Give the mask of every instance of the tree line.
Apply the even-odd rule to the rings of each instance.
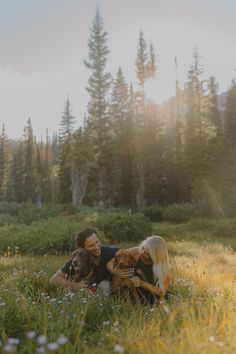
[[[177,74],[175,84],[175,95],[161,106],[145,97],[145,82],[155,76],[158,71],[153,44],[148,45],[141,30],[139,34],[135,64],[138,90],[134,90],[132,84],[127,83],[122,68],[118,68],[116,76],[113,78],[106,68],[109,51],[103,19],[97,9],[90,31],[88,43],[88,57],[84,62],[90,73],[87,88],[90,98],[83,126],[76,128],[69,97],[66,99],[59,132],[51,137],[46,133],[46,140],[37,141],[34,136],[31,120],[27,121],[22,138],[14,141],[9,139],[3,126],[0,138],[0,201],[19,202],[31,201],[39,206],[43,203],[58,203],[78,205],[84,204],[97,205],[101,207],[128,206],[140,208],[145,205],[193,202],[208,213],[210,209],[222,214],[233,215],[236,205],[236,81],[232,80],[227,92],[219,96],[217,80],[212,76],[207,80],[202,79],[203,70],[196,47],[194,49],[193,62],[188,73],[188,78],[183,88],[180,87]],[[179,65],[175,57],[176,70]]]

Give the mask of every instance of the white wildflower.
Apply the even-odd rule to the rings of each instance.
[[[8,344],[3,347],[4,352],[11,353],[12,353],[16,352],[17,348],[16,346],[11,344]]]
[[[123,353],[124,352],[124,348],[119,344],[115,344],[113,350],[114,348],[114,352],[117,353]]]
[[[36,352],[39,354],[44,354],[45,352],[45,348],[42,346],[38,348],[37,347]]]
[[[20,342],[21,341],[17,338],[8,338],[8,344],[17,346]]]
[[[220,348],[224,347],[224,342],[220,341],[218,341],[217,344]]]
[[[210,336],[209,339],[210,342],[214,342],[215,341],[215,337],[214,336]]]
[[[167,305],[163,305],[163,308],[166,314],[169,315],[171,311],[170,310],[168,306]]]
[[[50,342],[52,343],[48,343],[47,348],[51,351],[56,351],[59,347],[58,343],[54,342]]]
[[[41,335],[37,338],[37,342],[39,345],[43,345],[46,344],[47,340],[47,339],[46,335]]]
[[[67,343],[68,343],[68,338],[63,335],[61,335],[58,339],[58,341],[57,339],[58,344],[63,345]]]
[[[26,334],[27,338],[30,339],[34,338],[36,336],[36,332],[34,331],[28,331]]]
[[[103,321],[103,325],[106,326],[108,326],[110,323],[110,321]]]

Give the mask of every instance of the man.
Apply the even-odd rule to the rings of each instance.
[[[94,275],[96,284],[100,285],[101,289],[106,287],[105,291],[109,289],[109,283],[111,276],[106,266],[109,261],[113,258],[115,254],[119,249],[116,247],[106,246],[102,246],[95,231],[89,228],[88,228],[78,233],[76,240],[78,248],[82,247],[92,254],[93,258],[94,268]],[[53,286],[60,288],[66,288],[68,287],[74,290],[77,290],[83,288],[87,285],[84,281],[76,282],[72,281],[70,275],[75,273],[75,269],[73,267],[72,260],[70,260],[60,269],[52,276],[49,282]]]

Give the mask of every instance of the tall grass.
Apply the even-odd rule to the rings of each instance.
[[[82,291],[74,293],[68,290],[56,290],[49,287],[48,282],[49,276],[66,261],[66,256],[24,256],[0,257],[0,333],[2,344],[0,350],[17,349],[18,353],[32,354],[38,351],[49,353],[53,351],[57,353],[114,353],[119,352],[134,354],[174,353],[178,354],[201,353],[234,353],[236,349],[236,318],[235,314],[236,306],[236,259],[233,251],[219,244],[201,244],[194,241],[169,241],[168,245],[171,255],[171,259],[174,276],[171,291],[175,294],[175,298],[165,303],[153,306],[132,305],[124,300],[112,298],[98,293],[94,296],[89,295]],[[18,339],[20,344],[12,344],[12,338]]]

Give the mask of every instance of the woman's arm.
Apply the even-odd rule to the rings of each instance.
[[[70,280],[66,279],[66,273],[62,272],[62,270],[60,269],[50,278],[49,283],[51,285],[54,287],[59,288],[69,288],[73,290],[78,290],[87,286],[86,285],[83,281],[77,283]]]
[[[137,276],[133,277],[132,276],[131,280],[134,286],[137,287],[142,287],[152,293],[161,297],[165,295],[168,289],[170,283],[171,277],[169,276],[167,276],[164,282],[164,291],[162,291],[158,285],[154,285],[142,280],[142,279]]]

